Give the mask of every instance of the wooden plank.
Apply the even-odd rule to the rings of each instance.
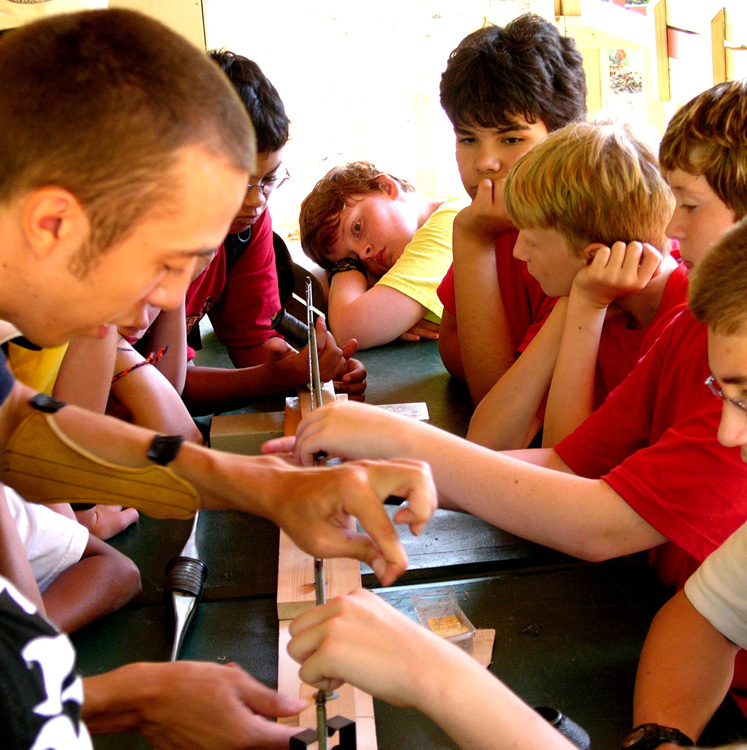
[[[312,557],[303,552],[281,530],[279,558],[277,606],[279,620],[293,619],[305,611],[315,606],[314,561]],[[360,562],[346,558],[324,559],[325,581],[327,598],[332,598],[350,593],[361,585]],[[355,519],[350,519],[351,530],[355,530]]]
[[[726,52],[725,48],[726,34],[726,22],[725,11],[722,7],[715,15],[711,21],[711,49],[712,63],[713,85],[726,81]]]

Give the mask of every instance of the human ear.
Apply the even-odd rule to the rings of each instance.
[[[400,195],[400,185],[396,180],[388,175],[380,175],[377,179],[377,181],[382,188],[384,193],[388,195],[393,200],[397,200]]]
[[[24,235],[31,250],[38,258],[48,257],[58,247],[72,243],[74,247],[78,248],[88,235],[89,225],[87,216],[82,206],[73,194],[62,188],[53,186],[36,189],[24,201],[21,218]]]
[[[586,265],[591,265],[592,261],[593,261],[596,254],[599,249],[605,247],[604,243],[595,242],[588,245],[583,249],[581,254],[583,258]]]

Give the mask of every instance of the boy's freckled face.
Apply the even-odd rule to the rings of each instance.
[[[708,250],[736,221],[734,213],[718,196],[710,186],[704,175],[694,175],[677,168],[666,176],[676,200],[676,208],[667,229],[668,237],[679,240],[681,257],[689,269],[697,265]]]
[[[474,200],[480,181],[487,178],[502,183],[511,167],[526,153],[548,135],[547,127],[540,121],[530,123],[521,117],[514,117],[512,125],[489,129],[476,126],[466,126],[455,128],[456,142],[456,160],[463,185],[470,198]]]
[[[361,197],[356,197],[351,204],[346,206],[341,212],[337,240],[326,255],[331,261],[335,262],[346,257],[358,257],[364,262],[369,273],[377,277],[384,275],[400,257],[411,240],[418,227],[417,213],[408,208],[408,204],[385,193],[372,193]]]
[[[513,252],[515,258],[527,263],[527,269],[539,283],[546,295],[553,297],[569,295],[575,277],[579,270],[585,266],[585,258],[572,254],[564,238],[556,230],[546,229],[522,229],[519,233]]]
[[[731,336],[709,330],[708,339],[708,354],[709,364],[718,386],[726,396],[747,403],[747,331],[743,330]],[[726,447],[740,447],[742,460],[747,463],[747,413],[732,403],[722,402],[722,415],[718,433],[719,442]]]

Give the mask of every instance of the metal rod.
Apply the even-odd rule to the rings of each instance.
[[[314,321],[312,299],[312,281],[310,277],[306,277],[306,286],[307,324],[309,331],[308,345],[309,355],[310,386],[311,398],[311,409],[312,411],[322,405],[322,387],[319,366],[316,332]]]
[[[170,591],[175,624],[173,645],[170,660],[176,661],[186,632],[191,622],[202,594],[205,580],[207,576],[207,566],[200,560],[197,548],[197,528],[200,512],[196,512],[190,534],[179,556],[171,559],[167,565],[167,575],[165,585],[165,590]]]

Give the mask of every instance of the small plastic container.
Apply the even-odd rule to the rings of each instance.
[[[412,596],[412,601],[417,618],[421,624],[435,634],[458,646],[468,653],[472,654],[475,631],[474,627],[458,604],[453,589],[443,588]]]

